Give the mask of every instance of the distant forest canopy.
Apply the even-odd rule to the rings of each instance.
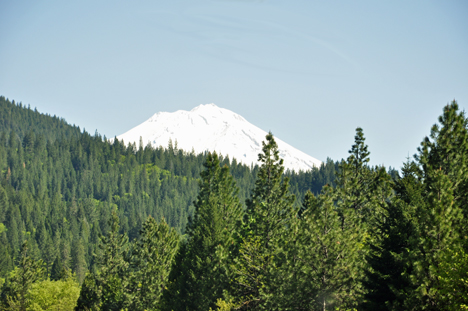
[[[111,143],[97,133],[91,135],[57,117],[49,117],[0,96],[0,310],[358,310],[468,310],[468,120],[455,101],[445,106],[437,124],[423,141],[413,161],[407,160],[400,172],[380,166],[369,167],[369,153],[362,128],[357,128],[348,159],[335,162],[329,159],[320,167],[306,172],[284,172],[277,145],[271,133],[266,136],[259,159],[261,166],[249,167],[211,153],[195,154],[182,151],[170,144],[167,148],[126,145],[116,140]]]

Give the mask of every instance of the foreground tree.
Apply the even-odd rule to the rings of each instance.
[[[239,252],[240,256],[236,258],[233,268],[236,302],[241,310],[254,310],[264,308],[274,308],[283,297],[281,290],[282,280],[285,280],[282,269],[285,262],[285,257],[282,248],[288,241],[290,230],[296,218],[293,206],[296,197],[289,192],[289,180],[283,176],[284,171],[283,160],[279,158],[278,146],[270,132],[266,137],[266,142],[263,142],[262,152],[258,158],[261,163],[251,198],[247,200],[243,223],[240,229],[240,247]]]
[[[333,310],[337,308],[352,308],[356,306],[356,285],[358,285],[356,273],[356,262],[360,247],[358,227],[348,226],[342,226],[343,218],[350,220],[354,211],[350,209],[338,210],[335,205],[336,193],[332,187],[326,186],[316,199],[310,191],[306,194],[303,204],[303,213],[302,218],[298,225],[296,244],[292,246],[297,250],[289,248],[289,262],[286,268],[293,276],[288,283],[288,298],[284,303],[284,309],[309,310]],[[298,288],[302,290],[294,290]]]
[[[410,241],[415,233],[415,225],[417,220],[416,207],[424,204],[423,196],[424,190],[421,178],[421,171],[415,162],[406,162],[402,169],[402,177],[397,179],[394,186],[395,196],[382,209],[383,217],[376,222],[376,226],[370,230],[372,234],[381,236],[375,242],[370,244],[370,249],[366,259],[368,265],[365,270],[366,276],[364,284],[367,290],[362,306],[366,310],[402,310],[406,296],[406,292],[415,290],[410,281],[408,275],[411,274],[412,268],[408,261],[408,257],[411,250]]]
[[[48,310],[67,311],[73,311],[77,303],[77,300],[80,294],[80,285],[75,279],[76,277],[70,273],[64,278],[56,281],[50,280],[44,280],[33,284],[29,290],[30,306],[27,310],[36,311]]]
[[[21,256],[18,267],[13,270],[2,289],[2,296],[1,294],[3,308],[7,310],[13,310],[26,311],[28,306],[30,305],[31,299],[29,295],[29,292],[33,284],[37,282],[45,279],[45,266],[42,260],[35,260],[30,257],[28,251],[28,243],[26,240],[23,244],[21,252]]]
[[[178,233],[172,228],[168,226],[163,218],[159,224],[150,216],[143,225],[138,241],[135,243],[130,262],[130,267],[132,271],[129,282],[129,288],[126,305],[129,310],[158,310],[160,306],[160,298],[167,282],[173,259],[178,247],[179,237]]]
[[[241,218],[242,209],[237,196],[238,190],[227,166],[221,168],[217,153],[209,153],[204,164],[205,170],[201,173],[200,188],[197,199],[194,203],[195,211],[193,218],[190,218],[186,230],[187,242],[180,248],[173,271],[170,277],[171,283],[165,295],[165,302],[167,310],[207,310],[215,307],[217,299],[221,298],[230,286],[227,269],[232,258],[233,242],[233,234],[236,224]]]
[[[451,303],[447,305],[445,301],[440,276],[442,267],[447,266],[445,261],[450,258],[445,254],[451,250],[456,251],[467,244],[463,235],[468,228],[464,213],[467,205],[466,196],[466,187],[468,179],[468,140],[467,121],[463,112],[459,113],[457,103],[453,102],[444,108],[443,115],[439,118],[440,126],[434,125],[431,132],[430,138],[426,137],[419,148],[418,159],[422,167],[424,186],[424,202],[416,207],[417,221],[415,225],[415,233],[410,240],[412,250],[407,260],[414,266],[409,276],[412,284],[417,290],[407,292],[406,308],[426,310],[439,310],[450,307]]]

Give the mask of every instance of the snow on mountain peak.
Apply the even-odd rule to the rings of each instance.
[[[214,151],[248,165],[257,163],[259,153],[261,153],[262,143],[265,139],[266,132],[248,122],[241,116],[229,110],[219,107],[212,103],[198,106],[189,111],[179,110],[173,113],[159,112],[146,121],[116,138],[127,143],[138,143],[141,137],[144,144],[149,143],[155,147],[161,146],[166,147],[170,140],[177,143],[178,148],[189,152],[193,150],[197,153],[207,151]],[[319,166],[322,162],[296,149],[275,137],[279,150],[280,155],[284,160],[284,168],[297,171],[310,169],[314,166]]]

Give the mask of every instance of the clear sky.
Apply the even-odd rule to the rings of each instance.
[[[190,110],[198,105],[212,103],[240,114],[250,122],[320,160],[345,158],[354,140],[355,127],[363,127],[371,155],[371,163],[399,168],[408,155],[412,156],[448,102],[456,98],[462,109],[468,108],[468,1],[361,1],[263,0],[77,1],[38,1],[0,0],[0,94],[49,114],[60,116],[92,133],[96,130],[107,137],[114,137],[141,123],[158,111]]]

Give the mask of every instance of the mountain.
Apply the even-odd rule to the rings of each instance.
[[[267,133],[250,123],[241,116],[231,111],[211,104],[197,106],[190,111],[180,110],[172,113],[162,112],[154,114],[151,118],[116,138],[126,143],[134,143],[139,144],[140,136],[145,146],[148,142],[155,147],[161,146],[166,147],[171,139],[173,144],[177,143],[177,148],[190,152],[200,153],[206,151],[214,151],[248,165],[257,163],[258,155],[261,151],[262,143]],[[304,153],[275,137],[280,153],[280,157],[284,159],[284,168],[296,171],[303,170],[309,170],[314,166],[319,167],[322,162]]]

